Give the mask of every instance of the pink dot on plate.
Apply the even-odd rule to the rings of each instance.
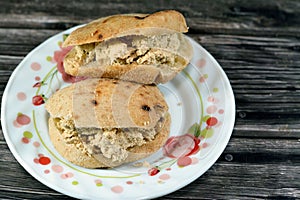
[[[61,174],[60,178],[61,177],[63,179],[64,179],[68,178],[66,174]]]
[[[192,163],[190,164],[197,164],[199,161],[199,159],[195,157],[192,158]]]
[[[45,154],[40,154],[42,153],[38,154],[38,157],[43,157],[44,155]]]
[[[53,165],[51,168],[54,172],[59,173],[61,173],[63,171],[63,167],[59,165]]]
[[[220,102],[219,99],[215,98],[214,99],[213,103],[216,104],[218,104]]]
[[[40,143],[36,141],[33,143],[34,147],[38,148],[40,145]]]
[[[201,148],[205,148],[209,146],[209,144],[207,143],[203,143],[201,146]]]
[[[111,188],[111,190],[112,192],[117,193],[122,193],[123,191],[123,187],[118,185]]]
[[[33,159],[34,163],[39,164],[39,159],[38,158],[34,158],[34,161]]]
[[[132,181],[128,181],[126,182],[128,185],[132,185],[134,183]]]
[[[192,163],[192,159],[190,157],[186,156],[187,157],[182,157],[177,160],[177,162],[178,166],[182,167],[190,165]]]
[[[61,177],[63,179],[72,178],[74,176],[73,173],[69,172],[65,174],[62,174]]]
[[[30,117],[24,114],[20,113],[18,113],[16,120],[18,124],[23,125],[28,125],[29,124],[31,120]]]
[[[75,175],[73,173],[69,172],[66,174],[68,177],[69,178],[71,178]]]
[[[26,94],[23,92],[19,92],[17,95],[17,99],[21,101],[27,100],[26,99]]]
[[[222,124],[221,120],[220,122],[219,120],[218,123],[214,126],[216,127],[220,127]]]
[[[46,174],[49,174],[51,172],[49,171],[51,170],[48,169],[44,170],[45,175]]]
[[[203,58],[202,58],[198,60],[196,64],[199,68],[203,68],[206,64],[206,60]]]
[[[216,99],[212,96],[209,96],[207,100],[209,101],[207,102],[214,102],[215,100]]]
[[[224,112],[223,108],[222,110],[221,108],[218,112],[219,114],[223,114]]]
[[[41,69],[41,65],[39,63],[35,62],[34,61],[31,65],[32,70],[37,71]]]
[[[205,82],[205,77],[201,76],[199,80],[202,84],[203,83]]]
[[[96,179],[94,182],[97,184],[99,184],[103,182],[99,179]]]
[[[159,179],[163,180],[167,180],[170,179],[170,175],[166,174],[163,174],[159,176]]]
[[[212,114],[216,112],[217,111],[217,107],[214,105],[212,105],[208,107],[207,108],[206,110],[208,114]]]
[[[20,125],[15,119],[13,122],[14,127],[18,128],[22,126],[23,125]]]
[[[40,81],[42,79],[38,76],[36,76],[35,79],[36,81]]]

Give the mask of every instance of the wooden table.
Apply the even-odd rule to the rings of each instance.
[[[87,22],[98,17],[119,13],[140,12],[147,13],[165,9],[176,9],[183,13],[190,28],[188,35],[196,40],[216,58],[226,73],[232,85],[236,101],[236,121],[233,133],[228,146],[215,164],[202,176],[187,186],[173,193],[166,195],[162,199],[288,199],[300,198],[300,45],[300,1],[284,0],[273,1],[269,0],[241,1],[235,0],[227,1],[223,0],[217,1],[182,1],[178,0],[162,1],[103,1],[76,1],[68,0],[60,1],[44,0],[28,1],[0,0],[0,91],[1,97],[12,72],[24,57],[35,47],[51,36],[73,26]],[[68,197],[51,189],[37,181],[21,167],[8,148],[1,129],[0,134],[0,199],[68,199]]]

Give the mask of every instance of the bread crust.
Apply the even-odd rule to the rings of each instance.
[[[73,31],[64,41],[63,46],[76,46],[64,57],[64,67],[67,74],[74,76],[83,76],[97,78],[103,77],[119,79],[146,84],[153,84],[166,83],[172,79],[182,70],[187,66],[193,55],[193,49],[187,38],[182,33],[189,31],[184,17],[181,13],[174,10],[167,10],[149,14],[131,14],[115,15],[102,18],[93,21],[84,26]],[[130,37],[135,36],[143,36],[157,38],[164,36],[176,36],[178,40],[168,38],[168,40],[160,40],[149,43],[152,44],[166,44],[170,45],[163,48],[159,46],[147,46],[149,54],[139,55],[129,58],[135,61],[140,60],[144,62],[131,62],[119,63],[116,54],[107,55],[107,59],[112,59],[110,63],[105,62],[103,63],[99,52],[96,58],[94,49],[97,49],[99,43],[105,45],[105,42],[113,41],[117,38],[126,40],[126,36]],[[105,47],[106,53],[101,54],[105,56],[107,52],[113,52],[120,48],[117,46],[111,50]],[[174,53],[171,44],[181,44]],[[146,47],[141,42],[140,44],[133,47],[137,49]],[[132,44],[127,46],[127,52],[131,47]],[[168,60],[169,62],[163,63],[163,60]],[[126,43],[119,42],[123,45]],[[173,41],[168,43],[166,41]]]
[[[169,33],[176,32],[187,32],[188,30],[185,19],[182,14],[174,10],[167,10],[149,14],[135,14],[115,15],[101,18],[93,21],[84,26],[77,29],[71,33],[63,43],[63,47],[79,45],[91,43],[100,42],[115,37],[119,37],[129,35],[151,35],[156,34],[159,32]]]
[[[45,107],[52,117],[72,119],[73,118],[77,127],[113,128],[128,128],[132,127],[147,128],[153,128],[157,122],[168,110],[168,106],[164,99],[163,95],[155,85],[143,85],[126,81],[101,78],[103,79],[88,79],[71,85],[56,92],[46,103]]]

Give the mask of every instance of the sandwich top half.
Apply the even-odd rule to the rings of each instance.
[[[185,19],[178,11],[168,10],[150,14],[137,14],[117,15],[101,18],[75,30],[69,35],[62,46],[75,46],[65,58],[64,63],[65,71],[69,74],[75,76],[99,77],[114,78],[146,84],[159,83],[164,83],[172,79],[183,69],[187,66],[193,54],[192,46],[189,41],[183,34],[188,31]]]

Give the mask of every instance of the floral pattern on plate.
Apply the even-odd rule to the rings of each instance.
[[[65,74],[63,67],[63,58],[72,48],[62,48],[61,45],[66,36],[72,29],[54,36],[46,41],[30,53],[26,57],[19,65],[10,79],[4,94],[2,104],[2,122],[5,138],[11,151],[23,167],[32,175],[46,185],[58,191],[73,197],[89,199],[96,198],[152,198],[167,194],[190,183],[206,171],[219,157],[229,140],[233,128],[235,108],[233,94],[227,77],[213,57],[198,44],[194,40],[190,39],[194,49],[194,56],[189,66],[171,81],[165,84],[158,86],[165,96],[169,106],[172,120],[170,137],[161,150],[148,158],[112,169],[85,169],[71,164],[58,154],[49,139],[47,122],[48,116],[43,105],[52,94],[61,88],[85,78],[83,77],[79,79]]]

